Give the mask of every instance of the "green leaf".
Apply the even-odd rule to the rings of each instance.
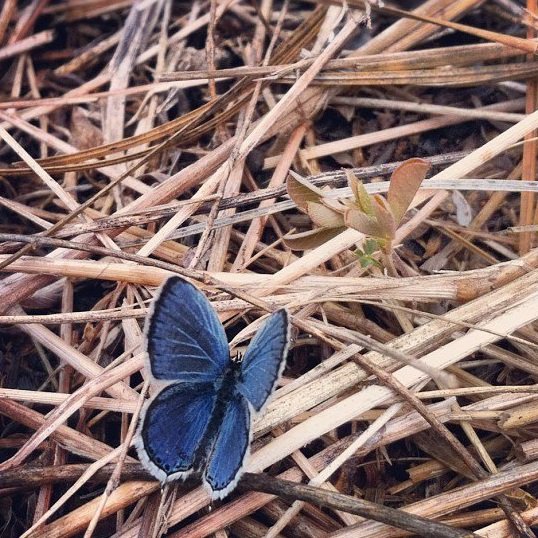
[[[285,245],[292,250],[307,250],[315,248],[322,245],[345,230],[345,228],[320,228],[284,237],[283,240]]]
[[[356,202],[358,206],[366,215],[373,216],[372,200],[361,181],[358,180],[351,170],[346,169],[346,173],[348,184],[352,191],[355,197]]]
[[[349,187],[354,195],[355,199],[359,200],[358,185],[359,181],[358,179],[352,171],[346,168],[345,173],[347,178],[347,182]]]
[[[379,261],[373,257],[369,254],[359,249],[355,250],[355,255],[358,257],[361,267],[366,268],[372,266],[376,266],[380,268],[382,267]]]
[[[431,166],[429,162],[419,158],[414,158],[406,161],[399,166],[393,173],[390,180],[390,184],[387,199],[392,211],[397,226],[407,211],[414,197]]]
[[[319,203],[323,195],[323,191],[312,184],[308,181],[297,174],[291,172],[287,179],[287,190],[290,197],[300,210],[306,211],[308,201],[309,202],[315,202]]]
[[[362,268],[367,268],[373,266],[379,267],[380,268],[382,267],[379,261],[373,258],[368,256],[363,256],[365,257],[359,257],[359,262]]]
[[[380,246],[377,240],[376,240],[372,238],[367,238],[369,239],[366,239],[363,245],[365,254],[370,255],[380,250]]]

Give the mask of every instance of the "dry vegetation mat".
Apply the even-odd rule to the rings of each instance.
[[[0,4],[0,518],[1,537],[277,537],[532,537],[538,521],[538,324],[538,210],[535,199],[538,120],[537,0],[393,0],[382,3],[357,0],[3,0]],[[253,424],[251,453],[237,489],[223,499],[212,501],[196,476],[161,487],[139,460],[132,443],[143,403],[155,389],[145,366],[144,327],[157,287],[173,274],[186,278],[207,296],[225,327],[234,354],[241,352],[271,312],[286,307],[291,321],[291,345],[285,371],[269,403]],[[189,315],[182,304],[176,315]]]

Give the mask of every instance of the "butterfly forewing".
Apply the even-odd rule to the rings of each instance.
[[[226,335],[222,325],[210,303],[204,295],[190,283],[178,277],[171,277],[165,282],[153,304],[153,310],[149,317],[146,333],[147,349],[152,374],[155,379],[174,381],[214,381],[229,364],[229,352]]]
[[[238,384],[238,391],[249,401],[256,411],[260,411],[273,390],[284,366],[289,343],[289,323],[287,311],[283,309],[275,312],[268,319],[252,340],[246,351],[241,364],[241,375]]]
[[[176,383],[167,386],[153,397],[146,406],[141,421],[140,433],[138,438],[137,447],[140,458],[145,463],[152,474],[162,481],[190,473],[201,448],[200,444],[206,433],[215,408],[217,397],[212,383]]]
[[[204,474],[204,482],[211,492],[213,498],[223,498],[236,484],[240,477],[243,463],[247,453],[250,441],[250,431],[251,423],[249,407],[247,401],[234,389],[228,399],[220,404],[224,406],[224,412],[213,447],[209,455]]]

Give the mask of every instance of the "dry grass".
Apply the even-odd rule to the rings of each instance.
[[[310,0],[144,0],[5,0],[0,6],[0,368],[0,525],[4,536],[59,537],[214,536],[366,537],[429,536],[531,537],[537,521],[538,423],[538,271],[536,185],[537,81],[536,0],[439,0],[375,3]],[[141,345],[144,319],[156,287],[174,272],[190,278],[208,295],[237,346],[244,346],[267,312],[284,305],[293,316],[294,341],[282,383],[264,414],[255,423],[251,458],[246,475],[236,492],[212,506],[197,480],[161,490],[138,463],[130,441],[148,387]],[[393,238],[394,251],[363,254],[369,237],[350,227],[304,252],[288,249],[286,236],[312,229],[312,222],[286,194],[289,172],[306,177],[333,198],[350,198],[345,169],[352,169],[370,194],[385,193],[397,164],[415,156],[432,162],[432,169]]]

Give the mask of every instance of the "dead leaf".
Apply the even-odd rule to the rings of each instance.
[[[473,216],[472,208],[469,204],[466,199],[460,191],[453,191],[452,196],[452,200],[456,209],[456,219],[457,223],[461,226],[467,226],[471,223]]]
[[[71,137],[71,144],[80,150],[86,150],[103,144],[103,135],[101,129],[97,127],[88,119],[86,111],[80,107],[75,107],[72,112],[70,125]]]

